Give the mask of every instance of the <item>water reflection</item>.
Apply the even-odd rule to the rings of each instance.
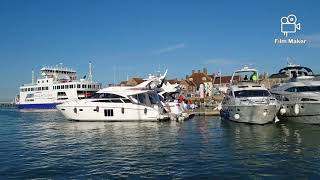
[[[0,114],[0,118],[9,120],[2,121],[0,140],[2,144],[0,154],[0,174],[8,174],[15,178],[66,178],[88,178],[92,176],[108,178],[112,177],[125,178],[173,178],[202,177],[213,178],[221,176],[233,178],[242,177],[256,178],[254,176],[269,177],[275,176],[286,177],[285,171],[293,177],[301,177],[319,176],[320,163],[320,145],[316,141],[320,136],[320,126],[297,124],[288,122],[279,124],[257,125],[250,125],[226,121],[222,121],[218,118],[208,117],[196,117],[191,120],[183,122],[73,122],[65,120],[58,112],[29,112],[25,113],[11,111]]]

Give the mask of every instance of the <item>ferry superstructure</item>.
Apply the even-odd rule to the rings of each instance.
[[[32,73],[32,80],[31,84],[26,84],[22,85],[19,89],[19,94],[16,98],[16,102],[17,108],[22,109],[54,109],[57,105],[70,100],[76,100],[85,98],[91,95],[103,87],[100,83],[93,81],[92,72],[92,66],[89,62],[89,71],[88,78],[84,78],[80,79],[77,78],[77,73],[75,70],[62,66],[62,64],[55,66],[46,66],[41,69],[41,78],[36,79],[33,70]]]

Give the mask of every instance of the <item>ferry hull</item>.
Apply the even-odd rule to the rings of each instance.
[[[46,104],[18,104],[15,106],[19,109],[56,109],[56,106],[59,104],[57,103],[50,103]]]

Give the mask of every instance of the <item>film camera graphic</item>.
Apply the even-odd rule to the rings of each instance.
[[[297,17],[293,14],[291,14],[286,17],[282,17],[281,20],[281,31],[284,35],[285,36],[287,37],[289,33],[296,33],[296,31],[301,29],[301,27],[300,23],[297,23]]]

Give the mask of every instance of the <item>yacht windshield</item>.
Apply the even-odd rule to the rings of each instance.
[[[160,102],[158,94],[154,93],[150,93],[149,95],[150,103],[153,104],[158,104],[159,100]]]
[[[270,91],[264,90],[242,90],[240,91],[235,91],[234,93],[236,98],[249,97],[267,97],[272,95],[268,92]]]

